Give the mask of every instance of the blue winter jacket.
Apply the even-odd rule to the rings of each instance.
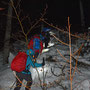
[[[33,55],[36,53],[31,49],[30,49],[28,50],[27,50],[26,54],[28,55],[26,65],[26,70],[22,71],[22,73],[27,74],[31,74],[30,70],[29,72],[31,66],[34,68],[37,67],[42,67],[42,64],[36,63],[34,63]],[[27,70],[28,72],[26,72]]]

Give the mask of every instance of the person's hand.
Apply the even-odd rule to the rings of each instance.
[[[45,65],[45,61],[43,57],[42,67],[43,66]]]

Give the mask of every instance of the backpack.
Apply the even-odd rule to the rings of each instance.
[[[31,49],[35,51],[36,52],[34,53],[39,52],[37,53],[42,52],[43,47],[43,43],[41,39],[41,36],[39,35],[34,35],[30,40],[28,45],[28,49]]]
[[[40,39],[38,38],[34,38],[33,41],[33,49],[35,50],[39,50],[41,48],[40,45]]]
[[[11,69],[14,71],[20,72],[24,70],[25,70],[26,67],[27,55],[25,52],[19,52],[12,61],[11,64]]]

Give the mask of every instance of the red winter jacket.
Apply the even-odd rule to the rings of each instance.
[[[40,52],[41,53],[43,49],[43,44],[41,40],[40,41],[40,49],[36,50],[33,49],[33,42],[34,38],[36,38],[40,39],[40,36],[36,35],[32,38],[31,39],[28,45],[28,49],[32,49],[36,52],[34,53],[38,52],[39,53]]]

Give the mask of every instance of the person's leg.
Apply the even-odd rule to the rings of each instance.
[[[16,79],[16,88],[15,86],[14,90],[20,90],[22,84]]]
[[[26,87],[25,90],[31,90],[32,80],[31,74],[26,74],[25,80],[27,81]]]
[[[28,81],[26,85],[26,86],[25,90],[31,90],[31,88],[32,82],[30,81],[31,82]]]
[[[20,82],[21,81],[22,82],[23,80],[22,75],[20,73],[16,73],[17,77],[21,80],[20,81],[19,81],[16,77],[16,88],[15,86],[14,90],[20,90],[22,84]]]
[[[45,43],[45,48],[47,48],[48,44],[48,42]]]

